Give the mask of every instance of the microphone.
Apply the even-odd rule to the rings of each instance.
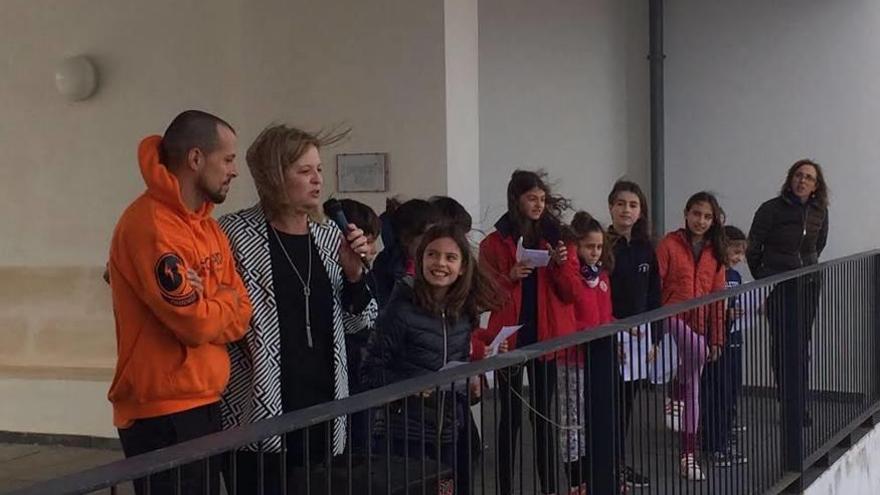
[[[324,202],[323,208],[325,215],[335,223],[343,233],[343,242],[347,242],[348,227],[349,223],[342,208],[342,204],[336,198],[331,198]],[[366,271],[370,269],[365,255],[361,254],[360,259]]]

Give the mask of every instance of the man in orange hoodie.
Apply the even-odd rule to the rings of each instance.
[[[140,170],[148,189],[127,208],[117,223],[111,243],[109,269],[116,326],[118,360],[116,371],[108,396],[113,405],[114,419],[126,457],[158,449],[221,430],[219,402],[228,380],[230,363],[225,344],[242,339],[251,316],[251,306],[244,286],[236,271],[228,241],[211,215],[213,204],[224,202],[231,180],[236,177],[236,134],[230,125],[218,117],[192,109],[175,117],[163,136],[145,137],[138,149]],[[210,469],[202,462],[181,467],[179,493],[204,493],[208,483],[214,494],[219,486],[219,462],[211,461]],[[164,472],[150,477],[151,494],[175,493],[177,473]],[[138,494],[145,493],[144,479],[134,483]]]

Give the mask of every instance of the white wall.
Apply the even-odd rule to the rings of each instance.
[[[479,97],[478,0],[445,0],[444,14],[446,91],[446,137],[447,195],[457,199],[474,217],[478,217],[480,210]]]
[[[647,187],[648,151],[647,2],[632,0],[552,0],[541,2],[526,0],[481,0],[479,4],[480,28],[479,46],[481,197],[483,228],[489,228],[506,208],[506,186],[511,173],[516,168],[534,169],[543,168],[557,181],[559,192],[575,200],[575,205],[605,219],[607,215],[607,194],[614,180],[627,174]]]
[[[880,493],[880,470],[876,469],[880,461],[880,429],[875,428],[861,439],[830,467],[811,485],[804,491],[804,495],[871,495]]]
[[[396,0],[358,1],[278,0],[161,1],[131,4],[107,0],[5,0],[0,21],[0,173],[4,194],[0,194],[0,232],[0,266],[101,266],[105,260],[112,229],[122,209],[144,189],[134,158],[139,139],[148,133],[162,133],[173,115],[186,108],[202,108],[226,118],[238,129],[241,175],[219,213],[250,204],[256,198],[243,157],[252,138],[271,120],[313,128],[339,123],[354,129],[350,142],[325,152],[327,191],[335,189],[335,152],[381,151],[390,153],[390,188],[412,195],[446,193],[445,92],[443,3]],[[93,54],[100,71],[101,87],[93,99],[79,103],[66,103],[53,88],[53,65],[65,55]],[[384,194],[357,195],[375,207],[384,207]]]
[[[830,237],[824,260],[878,246],[880,226],[872,217],[880,176],[876,173],[880,150],[876,122],[880,109],[880,68],[875,61],[880,39],[880,3],[869,1],[828,2],[821,0],[746,0],[735,2],[672,0],[667,2],[666,29],[666,101],[667,227],[681,226],[681,211],[689,194],[705,188],[717,191],[732,223],[748,230],[754,210],[765,200],[777,194],[788,166],[801,157],[811,157],[823,164],[831,190]]]
[[[380,211],[384,210],[385,196],[398,192],[410,197],[446,193],[446,144],[444,48],[444,3],[439,1],[415,2],[403,0],[340,1],[302,0],[295,2],[283,0],[261,0],[258,6],[243,0],[240,15],[242,26],[241,68],[245,78],[243,100],[246,104],[242,119],[248,130],[243,142],[249,143],[258,131],[270,121],[282,121],[311,129],[338,123],[353,127],[351,141],[322,153],[325,166],[325,190],[335,190],[335,152],[389,152],[390,192],[338,196],[359,198]]]

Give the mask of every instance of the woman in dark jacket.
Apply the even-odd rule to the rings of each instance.
[[[818,163],[805,159],[796,162],[790,167],[781,189],[780,195],[762,204],[755,214],[749,234],[746,257],[752,275],[757,279],[815,264],[826,245],[829,224],[828,213],[828,190],[821,167]],[[781,283],[774,288],[767,300],[766,308],[772,334],[771,349],[771,363],[778,383],[780,379],[779,363],[782,337],[787,327],[791,332],[800,332],[804,335],[803,362],[806,369],[808,365],[808,352],[820,288],[820,281],[814,274]],[[806,414],[805,420],[808,425],[811,419]]]
[[[790,167],[780,195],[762,204],[755,214],[749,234],[748,248],[746,256],[751,273],[757,279],[818,263],[818,259],[826,244],[828,231],[828,191],[820,165],[810,160],[800,160]]]
[[[377,321],[376,337],[369,354],[367,370],[374,384],[381,385],[433,373],[444,368],[469,359],[471,334],[480,313],[495,307],[498,298],[492,280],[480,271],[464,232],[451,224],[431,227],[424,235],[415,256],[416,268],[414,277],[406,277],[397,283],[389,301]],[[439,449],[439,460],[450,468],[457,465],[456,494],[468,494],[470,466],[468,460],[467,437],[462,436],[468,412],[468,386],[457,383],[450,389],[432,390],[392,405],[390,417],[386,420],[394,453],[401,456],[407,455],[412,459],[435,458]]]

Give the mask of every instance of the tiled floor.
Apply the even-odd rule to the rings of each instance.
[[[5,493],[15,489],[26,487],[36,482],[46,480],[108,463],[123,458],[122,452],[117,450],[103,450],[56,446],[9,444],[0,444],[0,493]],[[127,493],[124,489],[120,493]]]

